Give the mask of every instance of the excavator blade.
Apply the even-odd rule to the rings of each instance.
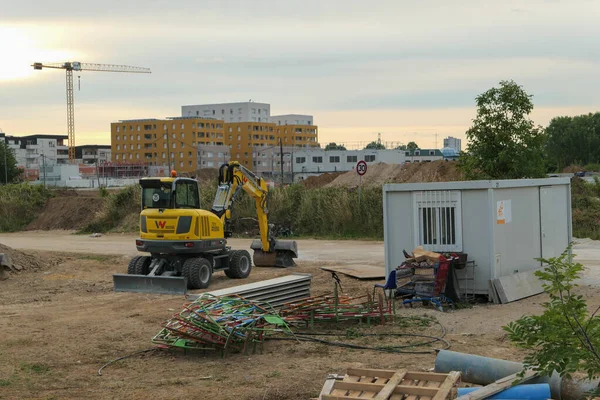
[[[261,240],[257,239],[252,242],[251,249],[254,249],[253,261],[255,266],[264,267],[282,267],[286,268],[295,266],[295,263],[293,259],[298,257],[297,245],[295,241],[289,241],[277,240],[274,245],[272,251],[266,252],[262,250],[262,245]]]
[[[159,294],[184,295],[187,293],[187,281],[184,277],[168,276],[132,275],[134,274],[113,274],[114,287],[114,291],[119,292],[133,292]]]

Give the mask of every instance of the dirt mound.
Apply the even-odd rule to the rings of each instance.
[[[81,195],[74,191],[63,191],[66,193],[60,192],[55,196],[49,199],[42,211],[26,228],[26,230],[51,230],[60,229],[77,230],[82,228],[92,222],[98,211],[103,209],[104,199],[100,197],[95,197],[87,195]]]
[[[342,172],[336,172],[332,173],[326,173],[316,176],[311,176],[301,182],[305,187],[310,188],[317,188],[322,187],[328,184],[344,173]]]
[[[380,186],[387,183],[403,183],[436,182],[455,181],[463,179],[462,173],[456,169],[456,162],[438,161],[433,162],[401,164],[387,164],[381,163],[370,165],[362,180],[362,185],[373,186]],[[326,187],[355,187],[359,185],[360,181],[358,174],[354,171],[349,171],[339,176],[329,183],[324,185]]]
[[[40,257],[36,255],[26,253],[0,244],[0,254],[7,254],[12,266],[8,269],[14,272],[18,272],[28,270],[33,270],[40,269],[49,265],[50,261],[46,259]]]

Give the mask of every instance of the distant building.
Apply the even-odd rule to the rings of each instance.
[[[230,149],[229,146],[223,145],[211,145],[199,144],[197,151],[198,169],[207,168],[219,168],[223,164],[229,162],[231,159]]]
[[[313,115],[291,114],[271,116],[271,122],[277,125],[309,125],[309,126],[313,125]]]
[[[407,163],[414,162],[430,162],[445,159],[441,151],[437,149],[416,149],[412,151],[408,150],[404,151]]]
[[[181,172],[192,172],[197,170],[197,149],[199,144],[212,145],[225,145],[223,121],[211,118],[183,117],[172,117],[174,118],[160,119],[123,120],[111,124],[111,150],[113,163],[141,163],[145,165],[162,166],[169,166]]]
[[[443,147],[446,148],[452,148],[456,150],[460,153],[461,151],[461,139],[452,137],[451,136],[446,138],[443,141]]]
[[[283,146],[283,149],[276,145],[277,146],[265,147],[257,147],[253,149],[253,171],[263,178],[280,182],[281,178],[282,170],[282,161],[283,163],[283,172],[284,182],[288,183],[292,182],[292,175],[293,171],[292,166],[292,156],[299,149],[291,146]]]
[[[84,164],[95,164],[96,162],[100,163],[111,162],[111,145],[82,145],[75,147],[75,159],[80,160]]]
[[[449,147],[445,147],[440,150],[445,160],[457,160],[459,157],[459,151],[454,148]]]
[[[247,102],[221,103],[215,104],[187,105],[182,106],[182,117],[213,118],[222,120],[229,123],[238,122],[270,122],[270,104],[266,103],[258,103],[251,101]]]
[[[33,135],[21,136],[6,135],[5,133],[0,133],[0,140],[3,140],[14,153],[18,166],[26,169],[35,168],[39,169],[39,166],[44,164],[48,165],[65,164],[68,162],[68,148],[66,144],[68,137],[67,135],[37,134]]]
[[[365,161],[369,164],[377,163],[396,164],[404,164],[407,158],[404,150],[377,150],[373,149],[353,150],[334,150],[326,151],[322,149],[296,149],[293,153],[293,173],[296,180],[305,178],[309,176],[332,172],[343,172],[353,170],[359,161]]]

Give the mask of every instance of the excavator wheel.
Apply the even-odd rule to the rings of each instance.
[[[250,275],[252,264],[249,252],[245,250],[236,250],[231,252],[229,263],[229,268],[224,271],[227,277],[235,279],[241,279],[246,278]]]
[[[128,265],[127,273],[131,275],[132,274],[136,274],[136,265],[137,261],[143,256],[136,256],[132,258]]]
[[[198,257],[196,258],[190,258],[185,261],[183,265],[182,274],[187,280],[188,289],[204,289],[209,287],[212,274],[212,264],[205,258]]]
[[[139,275],[148,275],[150,271],[149,267],[152,261],[152,257],[148,256],[140,256],[136,263],[135,262],[134,270],[134,274]]]

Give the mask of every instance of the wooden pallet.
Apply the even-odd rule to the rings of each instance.
[[[444,400],[454,398],[453,390],[460,379],[460,373],[454,371],[447,374],[419,372],[409,372],[405,370],[397,370],[349,369],[342,380],[328,380],[324,387],[319,399],[324,400],[352,400],[365,399],[388,400]]]

